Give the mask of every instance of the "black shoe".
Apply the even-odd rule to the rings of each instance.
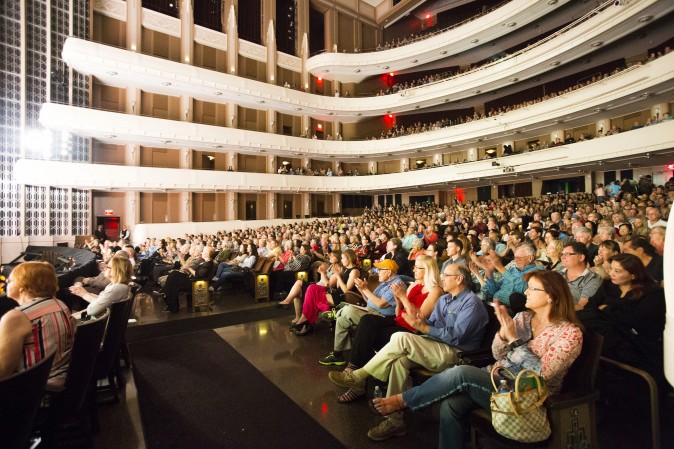
[[[277,303],[274,305],[278,308],[284,309],[288,309],[290,308],[290,304],[288,303]]]
[[[295,328],[294,332],[296,336],[306,336],[314,332],[314,327],[310,323],[305,321],[301,324],[299,328]]]
[[[168,307],[165,307],[162,311],[162,312],[167,313],[178,313],[178,310],[173,310]]]

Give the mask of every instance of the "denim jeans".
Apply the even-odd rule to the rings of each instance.
[[[493,390],[490,373],[485,370],[472,366],[462,365],[450,368],[432,377],[421,385],[410,389],[403,393],[403,400],[411,410],[416,410],[440,401],[440,411],[439,448],[458,449],[463,448],[464,431],[467,416],[469,411],[479,408],[490,410],[490,397]]]

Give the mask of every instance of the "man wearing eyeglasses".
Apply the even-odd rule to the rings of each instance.
[[[597,274],[588,269],[588,251],[586,245],[580,242],[572,242],[564,247],[561,256],[561,265],[554,271],[558,271],[568,283],[575,305],[575,310],[580,310],[584,308],[590,297],[594,295],[602,283],[602,278]]]
[[[458,363],[457,352],[479,348],[488,320],[486,309],[473,291],[473,284],[470,271],[463,265],[450,264],[444,269],[441,278],[442,289],[447,293],[438,299],[428,320],[423,319],[418,309],[404,296],[397,296],[409,313],[402,315],[408,324],[417,330],[417,334],[402,332],[395,333],[387,344],[362,368],[353,371],[329,372],[329,379],[338,386],[364,392],[367,378],[371,376],[383,381],[388,380],[387,396],[398,394],[410,387],[409,374],[411,368],[420,366],[435,372],[440,372]],[[382,441],[394,436],[402,436],[407,432],[401,411],[390,415],[378,426],[370,429],[367,436],[376,441]]]

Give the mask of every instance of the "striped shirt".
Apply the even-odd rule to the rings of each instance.
[[[25,340],[24,344],[22,365],[18,367],[20,371],[35,365],[52,352],[56,352],[49,378],[64,377],[69,364],[70,356],[74,338],[75,323],[68,308],[60,301],[54,298],[37,298],[30,302],[17,308],[28,317],[32,325],[31,335]]]

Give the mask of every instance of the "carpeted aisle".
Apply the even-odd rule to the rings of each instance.
[[[226,448],[239,449],[282,448],[341,448],[345,447],[278,389],[234,349],[211,330],[160,338],[129,344],[146,442],[148,449],[189,448]]]

